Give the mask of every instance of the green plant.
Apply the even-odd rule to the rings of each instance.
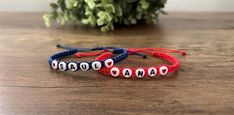
[[[53,21],[55,20],[62,25],[66,23],[66,22],[81,23],[92,26],[96,26],[100,27],[102,32],[113,30],[115,24],[127,25],[136,24],[138,21],[143,20],[147,22],[148,23],[157,23],[159,14],[163,13],[164,14],[166,13],[161,9],[165,7],[164,6],[166,2],[166,0],[57,0],[56,4],[55,2],[50,4],[51,9],[49,13],[48,13],[43,16],[46,26],[50,27]]]

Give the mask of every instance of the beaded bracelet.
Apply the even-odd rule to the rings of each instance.
[[[152,78],[156,76],[156,75],[160,75],[164,76],[168,74],[170,72],[174,72],[178,70],[180,66],[180,63],[178,59],[173,56],[169,55],[168,53],[174,52],[177,53],[182,53],[182,55],[186,55],[186,52],[171,49],[153,48],[141,48],[139,49],[128,49],[129,51],[136,52],[146,52],[151,54],[155,57],[157,57],[170,62],[173,65],[167,65],[163,64],[162,66],[154,66],[146,68],[128,68],[130,67],[120,68],[115,66],[111,67],[105,67],[99,70],[99,72],[109,76],[118,77],[130,78],[135,76],[135,77],[139,78],[143,78],[144,76],[148,76]],[[104,53],[95,59],[98,60],[102,60],[107,58],[113,55],[113,54],[109,52],[105,52],[107,53]],[[131,53],[132,52],[128,53],[131,54]],[[97,52],[96,54],[98,54]],[[77,53],[76,55],[78,55]],[[92,55],[91,53],[90,55]]]
[[[89,69],[97,70],[101,69],[103,67],[112,67],[114,64],[119,62],[127,58],[128,54],[128,50],[123,48],[107,47],[86,48],[73,48],[60,45],[57,45],[58,48],[64,48],[68,50],[66,51],[60,52],[55,54],[48,58],[48,63],[50,64],[51,68],[55,70],[59,69],[61,71],[65,71],[69,70],[73,72],[74,72],[80,69],[84,71],[91,70]],[[112,53],[114,54],[118,54],[118,55],[112,58],[106,58],[103,60],[89,61],[91,62],[86,61],[78,62],[69,62],[61,61],[58,59],[66,57],[70,55],[76,54],[77,52],[92,51],[100,50],[111,51],[108,49],[112,49]]]
[[[131,68],[127,67],[123,68],[115,67],[103,68],[98,71],[106,75],[110,75],[114,77],[119,77],[130,78],[135,76],[135,77],[139,78],[143,78],[144,76],[155,77],[156,75],[160,75],[164,76],[168,74],[170,72],[174,72],[178,70],[180,66],[180,63],[178,59],[173,56],[172,56],[165,52],[179,52],[180,51],[174,50],[169,50],[165,51],[165,50],[166,49],[148,48],[144,48],[136,50],[132,49],[128,49],[131,50],[133,50],[135,52],[140,52],[144,51],[151,54],[155,57],[157,57],[170,62],[173,65],[167,65],[163,64],[162,66],[153,66],[146,68],[140,68],[142,67],[135,68]],[[112,55],[111,53],[106,53],[96,58],[97,60],[102,59],[104,59]],[[186,54],[185,52],[181,52],[184,56]],[[163,51],[164,49],[164,52],[161,51]]]

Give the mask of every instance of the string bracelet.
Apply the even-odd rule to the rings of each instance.
[[[116,66],[110,67],[105,67],[97,71],[108,76],[116,77],[131,78],[135,77],[138,78],[142,78],[147,76],[153,78],[160,75],[163,76],[168,75],[166,74],[174,72],[178,70],[180,66],[180,63],[178,59],[168,53],[181,53],[182,55],[186,55],[186,52],[172,49],[158,48],[141,48],[137,49],[129,48],[128,51],[129,54],[132,54],[132,52],[145,52],[150,54],[154,56],[167,61],[171,63],[171,65],[168,65],[164,64],[160,66],[152,66],[145,68],[139,67],[135,68],[127,67],[121,68]],[[101,54],[100,56],[97,57],[96,60],[103,60],[114,55],[110,52],[106,52],[102,54],[102,52],[96,52],[96,56],[97,54]],[[83,53],[82,56],[85,56]],[[89,54],[89,56],[91,55],[93,54]],[[76,55],[78,55],[77,53]]]
[[[115,64],[123,60],[128,57],[128,50],[124,48],[106,47],[85,48],[74,48],[61,45],[57,45],[58,48],[63,48],[68,50],[57,53],[53,55],[48,58],[48,62],[51,68],[55,70],[66,71],[68,70],[74,72],[80,70],[86,71],[91,69],[95,70],[99,70],[103,67],[111,67]],[[73,61],[68,62],[62,61],[59,59],[72,55],[76,54],[77,52],[96,51],[98,50],[104,50],[101,52],[105,52],[108,51],[113,53],[111,54],[116,54],[116,56],[112,57],[108,57],[102,60],[88,61],[75,62]]]

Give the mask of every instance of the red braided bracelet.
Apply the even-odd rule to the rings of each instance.
[[[136,49],[130,48],[127,50],[132,51],[128,54],[132,54],[131,52],[146,52],[153,55],[155,57],[157,57],[170,62],[173,65],[167,65],[163,64],[162,66],[153,66],[146,68],[129,68],[131,67],[120,68],[116,66],[110,67],[104,67],[99,70],[99,72],[109,76],[118,77],[131,78],[133,77],[142,78],[145,76],[154,77],[157,75],[161,75],[163,76],[176,71],[179,69],[180,65],[180,63],[178,59],[173,56],[172,56],[167,53],[173,53],[171,52],[178,53],[182,53],[182,55],[186,55],[186,52],[182,52],[177,50],[170,49],[156,48],[144,48]],[[98,60],[103,60],[105,59],[113,56],[113,53],[109,52],[95,52],[91,53],[77,53],[76,56],[79,57],[92,56],[97,55],[102,53],[103,54],[99,56],[95,59]]]

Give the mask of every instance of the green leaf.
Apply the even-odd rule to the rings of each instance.
[[[116,13],[115,11],[116,16],[120,17],[121,16],[123,15],[123,12],[120,6],[121,5],[115,5],[115,9]]]
[[[104,20],[99,18],[97,21],[98,26],[100,26],[104,25]]]
[[[109,4],[105,5],[106,12],[107,11],[111,13],[115,13],[115,9],[113,5],[112,4]]]
[[[65,0],[58,0],[57,4],[58,2],[58,5],[62,11],[64,11],[68,8],[66,8]]]
[[[140,0],[140,1],[142,7],[140,8],[144,9],[147,9],[149,7],[150,3],[145,0]]]
[[[66,6],[69,10],[70,9],[74,8],[78,6],[78,1],[76,0],[66,0]]]
[[[43,18],[46,26],[49,27],[51,26],[51,21],[52,21],[49,14],[45,14],[44,16],[43,14]]]
[[[87,19],[83,19],[80,21],[84,24],[89,24],[89,20]]]
[[[94,9],[96,4],[95,4],[94,0],[84,0],[88,5],[90,9]]]
[[[99,12],[98,12],[97,16],[98,16],[100,21],[98,21],[104,23],[105,21],[109,22],[113,19],[112,18],[108,12],[101,11]],[[103,25],[102,23],[101,25]]]
[[[50,3],[50,7],[54,10],[56,10],[60,7],[55,3]]]

